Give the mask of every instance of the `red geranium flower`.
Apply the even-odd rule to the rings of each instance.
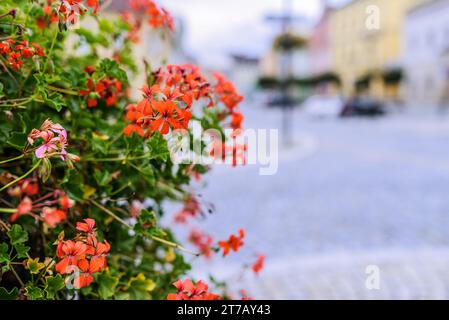
[[[177,293],[172,293],[167,295],[167,300],[217,300],[221,298],[220,296],[212,293],[208,293],[208,285],[204,282],[200,280],[195,284],[189,279],[184,280],[186,281],[179,280],[173,283],[178,291]]]
[[[259,255],[255,263],[253,264],[251,268],[252,268],[253,272],[257,274],[263,269],[265,261],[265,256],[263,255]]]
[[[95,271],[92,270],[92,263],[89,263],[89,261],[85,259],[80,259],[77,265],[77,268],[78,266],[80,272],[79,276],[74,279],[73,285],[75,289],[81,289],[81,288],[89,286],[94,280],[93,276],[92,275]]]
[[[240,229],[238,235],[231,235],[228,240],[224,241],[220,241],[218,244],[223,250],[223,256],[225,256],[229,254],[232,249],[236,253],[239,249],[241,247],[244,245],[243,239],[245,235],[244,229]]]
[[[56,254],[58,258],[63,259],[55,265],[55,270],[60,273],[63,274],[74,272],[68,267],[72,266],[77,265],[80,259],[84,259],[88,250],[88,246],[84,243],[80,241],[75,241],[70,240],[66,241],[58,241],[57,247]]]

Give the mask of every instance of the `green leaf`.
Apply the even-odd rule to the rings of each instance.
[[[117,284],[118,285],[119,281],[118,277],[116,277],[112,276],[109,272],[104,272],[100,274],[99,274],[97,278],[97,281],[99,285],[99,287],[98,291],[102,299],[108,299],[112,297],[114,295]]]
[[[129,300],[130,298],[130,294],[127,292],[117,292],[116,294],[115,292],[114,298],[117,300]]]
[[[112,33],[114,32],[114,28],[110,21],[107,19],[101,19],[99,22],[99,27],[102,32],[108,33]]]
[[[46,104],[54,109],[59,112],[59,110],[60,112],[65,105],[66,107],[66,104],[62,94],[54,92],[45,97],[44,95],[44,100]]]
[[[153,280],[145,278],[144,274],[141,273],[135,277],[131,278],[129,285],[128,291],[130,295],[130,299],[133,300],[147,300],[151,299],[151,295],[150,292],[154,290],[156,284]]]
[[[0,263],[8,263],[10,261],[10,257],[8,251],[8,245],[5,243],[1,243],[0,246]]]
[[[12,291],[8,292],[5,288],[1,287],[0,288],[0,300],[16,300],[18,295],[18,290],[16,287],[10,290]]]
[[[28,253],[30,249],[30,247],[25,245],[21,243],[14,245],[14,247],[17,253],[17,257],[20,258],[26,258]]]
[[[47,299],[55,299],[56,295],[57,292],[61,290],[65,287],[65,285],[63,277],[59,274],[55,275],[57,276],[52,276],[46,277],[45,289]]]
[[[154,136],[149,139],[148,140],[148,145],[150,149],[151,158],[154,159],[158,159],[165,162],[167,161],[169,154],[167,143],[163,137],[158,131]]]
[[[75,170],[68,170],[70,171],[66,171],[66,174],[62,183],[63,189],[68,193],[69,197],[75,200],[83,200],[84,194],[84,183],[82,174],[81,174]]]
[[[45,264],[39,262],[39,258],[31,259],[31,258],[27,260],[26,267],[29,270],[31,274],[38,274],[44,267],[45,269]]]
[[[31,300],[36,300],[43,299],[44,297],[44,291],[41,289],[31,284],[30,284],[25,287],[25,295]]]
[[[87,29],[83,28],[78,28],[75,32],[79,35],[83,37],[89,44],[99,44],[105,47],[107,47],[109,43],[108,42],[107,38],[100,34],[96,34]]]
[[[107,186],[112,180],[112,175],[107,171],[94,170],[94,177],[97,182],[100,186]]]
[[[128,78],[126,72],[122,69],[121,69],[119,65],[116,61],[109,59],[103,59],[100,63],[98,70],[99,74],[103,73],[111,78],[117,79],[124,84],[128,83]]]
[[[7,232],[8,236],[10,239],[12,244],[14,245],[26,242],[28,239],[28,233],[25,231],[23,229],[20,225],[16,224],[15,224],[11,227],[10,231]]]
[[[138,219],[139,223],[145,226],[154,226],[157,224],[157,220],[156,215],[154,211],[149,211],[145,209],[142,209]]]

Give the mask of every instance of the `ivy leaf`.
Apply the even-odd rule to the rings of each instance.
[[[14,247],[17,253],[17,257],[20,258],[26,258],[28,253],[30,249],[30,247],[25,245],[21,243],[14,245]]]
[[[98,70],[97,70],[100,74],[103,73],[111,78],[117,79],[124,84],[128,83],[128,78],[126,72],[122,69],[121,69],[119,65],[116,61],[109,59],[103,59],[100,63]]]
[[[55,275],[57,276],[50,276],[45,278],[46,281],[44,289],[46,293],[46,297],[49,299],[55,299],[56,295],[57,292],[61,290],[65,287],[64,280],[60,274]]]
[[[99,285],[99,294],[102,299],[108,299],[112,297],[114,295],[116,286],[118,285],[119,281],[118,277],[116,277],[112,276],[109,272],[104,272],[100,274],[99,274],[97,278],[97,281]]]
[[[29,270],[31,274],[38,274],[45,266],[45,264],[39,262],[39,258],[34,258],[36,259],[28,259],[26,265],[26,269],[28,269]]]
[[[30,284],[25,287],[25,294],[28,298],[32,300],[36,300],[43,299],[44,297],[44,291],[38,287],[35,286],[31,284]]]
[[[137,233],[135,234],[146,237],[151,237],[152,235],[163,236],[165,235],[165,233],[157,227],[157,220],[156,215],[153,211],[149,211],[145,209],[142,209],[137,222],[134,227],[134,231]]]
[[[148,140],[148,145],[150,149],[151,158],[154,159],[158,159],[165,162],[167,161],[169,154],[169,152],[167,144],[165,140],[162,135],[158,132],[155,135]]]
[[[135,277],[131,278],[129,285],[128,291],[130,295],[130,299],[133,300],[147,300],[151,299],[151,297],[150,292],[153,291],[156,286],[156,284],[153,280],[145,278],[144,274],[141,273]]]
[[[66,104],[62,95],[62,94],[54,92],[48,95],[44,95],[43,97],[46,104],[54,109],[59,112],[61,111],[64,106],[66,106]]]
[[[152,227],[156,225],[157,224],[157,220],[156,215],[154,211],[150,211],[145,209],[142,209],[138,219],[138,221],[142,226],[143,227]]]
[[[6,263],[10,261],[10,257],[8,253],[8,245],[5,243],[1,243],[0,246],[0,263]]]
[[[18,295],[18,290],[16,287],[10,290],[12,291],[8,292],[6,289],[7,288],[0,287],[0,300],[16,300]]]
[[[10,239],[12,244],[14,245],[26,242],[28,239],[28,233],[25,231],[23,229],[20,225],[16,224],[15,224],[11,227],[10,231],[7,232],[8,236]]]

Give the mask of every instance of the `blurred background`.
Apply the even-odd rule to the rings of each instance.
[[[151,52],[156,62],[166,59],[172,63],[194,63],[209,71],[216,70],[227,74],[246,98],[240,109],[245,115],[245,128],[280,129],[279,170],[274,176],[260,176],[255,166],[233,168],[218,166],[195,189],[202,202],[214,204],[213,214],[193,223],[197,228],[205,230],[217,240],[225,239],[240,228],[246,229],[245,249],[224,259],[217,255],[209,261],[202,258],[193,259],[195,277],[207,278],[210,273],[220,280],[228,280],[234,293],[243,288],[255,299],[449,299],[449,118],[447,114],[449,104],[449,0],[355,0],[351,1],[297,0],[159,0],[176,17],[177,33],[159,45],[150,37],[142,49],[145,54]],[[242,266],[254,262],[257,253],[266,255],[266,266],[259,275],[242,271]],[[379,289],[365,285],[373,267],[380,272]],[[180,240],[188,240],[188,230],[182,225],[176,229]],[[164,223],[173,224],[173,215],[167,215]],[[167,206],[174,215],[180,208]]]

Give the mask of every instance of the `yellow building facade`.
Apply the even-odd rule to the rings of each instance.
[[[342,90],[345,95],[351,96],[358,92],[365,92],[378,99],[393,98],[400,98],[400,92],[399,83],[392,81],[385,81],[385,74],[400,66],[403,38],[403,28],[406,14],[410,9],[427,0],[354,0],[348,4],[332,11],[330,18],[330,42],[333,68],[340,75],[342,82]]]

